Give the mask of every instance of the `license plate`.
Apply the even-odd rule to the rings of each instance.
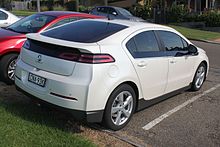
[[[30,73],[29,72],[28,81],[42,87],[45,87],[46,79],[37,75]]]

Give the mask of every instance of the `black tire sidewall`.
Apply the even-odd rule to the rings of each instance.
[[[18,54],[10,54],[3,56],[0,61],[0,76],[1,80],[7,84],[11,85],[12,84],[15,82],[8,77],[8,73],[6,72],[8,72],[8,68],[11,62],[16,59],[18,58]]]
[[[104,118],[103,120],[104,124],[106,127],[116,131],[117,130],[119,130],[126,126],[129,122],[135,110],[136,104],[136,96],[135,92],[131,86],[126,84],[122,84],[124,85],[121,85],[114,90],[110,96],[107,103],[104,114]],[[112,105],[115,99],[118,95],[120,93],[124,91],[127,91],[131,93],[133,98],[133,109],[130,116],[127,121],[123,124],[119,126],[116,125],[112,122],[111,117],[111,111]]]
[[[203,63],[201,63],[198,67],[195,73],[194,77],[191,88],[192,91],[196,91],[200,90],[206,78],[207,68],[205,64]],[[196,84],[196,75],[198,70],[202,65],[205,69],[205,75],[204,80],[202,84],[199,88],[197,88],[195,82]]]

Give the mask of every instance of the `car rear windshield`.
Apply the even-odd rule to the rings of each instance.
[[[42,33],[42,35],[49,37],[70,41],[82,43],[92,43],[97,42],[122,30],[126,28],[127,28],[127,26],[116,24],[107,22],[95,21],[87,20],[83,20],[81,21],[80,21],[68,24],[61,27],[56,28],[46,32]]]

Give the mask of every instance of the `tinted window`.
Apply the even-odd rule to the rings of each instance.
[[[111,14],[115,15],[116,14],[117,16],[117,13],[115,9],[111,8],[109,8],[109,14]]]
[[[122,8],[118,8],[118,10],[122,15],[127,16],[132,16],[132,14],[128,11]]]
[[[47,28],[48,29],[50,29],[64,24],[77,20],[77,18],[75,17],[71,18],[68,18],[60,20],[54,24]]]
[[[98,6],[97,11],[103,13],[108,13],[108,8],[106,7],[99,7]]]
[[[182,43],[182,38],[176,34],[171,32],[165,31],[159,31],[159,34],[164,43],[165,49],[168,51],[179,51],[184,50],[183,41]]]
[[[0,20],[7,20],[8,16],[7,14],[1,11],[0,12]]]
[[[146,31],[148,32],[143,32],[139,34],[134,37],[135,43],[137,47],[137,51],[140,52],[146,52],[155,51],[159,51],[159,46],[158,46],[156,38],[153,32],[154,31]]]
[[[116,24],[105,22],[95,21],[87,20],[83,20],[81,21],[77,21],[73,23],[68,24],[61,27],[55,28],[46,32],[42,33],[42,35],[58,39],[83,43],[90,43],[97,42],[109,36],[126,28],[127,28],[127,26]]]
[[[135,52],[137,52],[137,49],[135,43],[134,38],[132,38],[127,42],[126,46],[130,53],[134,55]]]
[[[62,25],[66,23],[69,23],[70,21],[70,19],[68,18],[64,19],[63,19],[57,22],[48,28],[48,29],[51,28],[56,27]]]
[[[148,32],[143,32],[135,36],[129,40],[126,44],[126,46],[127,48],[134,58],[154,57],[161,56],[164,54],[159,48],[156,37],[155,36],[153,31],[146,31]]]
[[[182,41],[184,48],[187,48],[188,46],[188,44],[183,38]]]

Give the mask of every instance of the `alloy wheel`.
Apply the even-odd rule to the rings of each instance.
[[[8,69],[8,73],[7,71],[9,79],[13,81],[14,81],[15,70],[16,66],[16,60],[18,59],[16,59],[12,60],[9,64]]]
[[[111,113],[111,119],[114,124],[118,126],[122,125],[130,118],[133,108],[133,98],[131,93],[127,91],[125,91],[121,92],[121,93],[117,95],[112,104]]]
[[[196,88],[200,88],[202,85],[204,81],[205,77],[205,67],[204,66],[200,66],[198,70],[197,69],[195,84]]]

